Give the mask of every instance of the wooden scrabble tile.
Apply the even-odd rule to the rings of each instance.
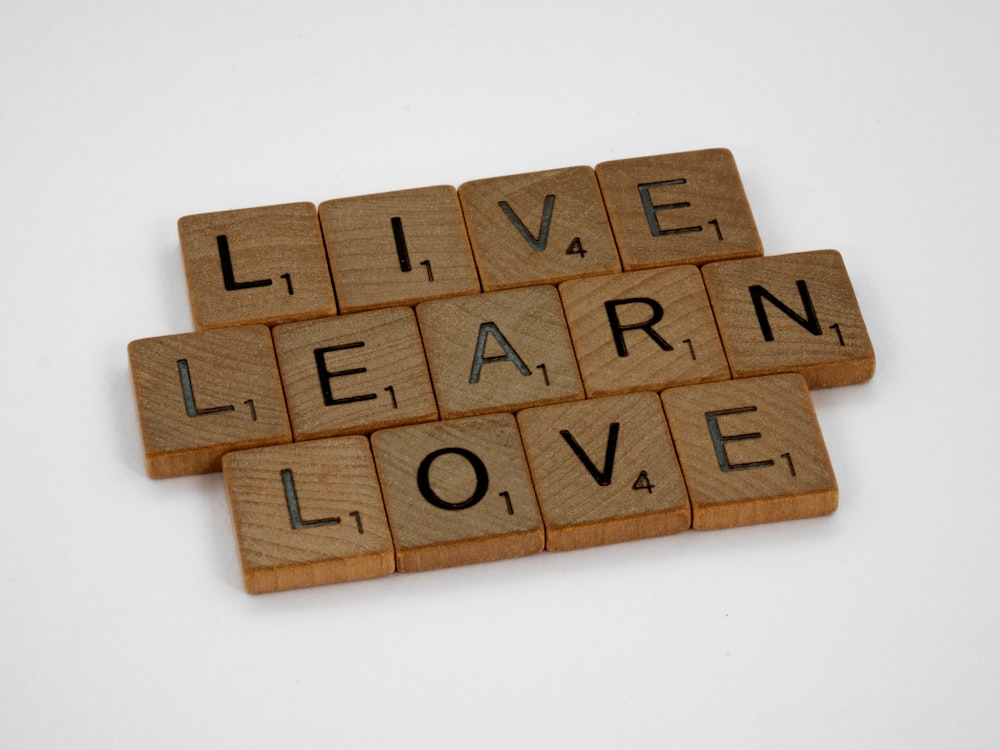
[[[544,530],[514,417],[508,413],[389,429],[372,434],[371,442],[396,551],[396,568],[404,573],[534,554],[544,549]]]
[[[805,381],[795,373],[673,388],[663,392],[662,398],[691,501],[694,529],[713,529],[809,517],[831,513],[837,508],[837,485]]]
[[[872,378],[875,367],[875,355],[849,278],[840,254],[833,249],[711,264],[702,269],[708,291],[733,376],[740,377],[792,371],[800,373],[812,388],[851,384]]]
[[[763,248],[733,156],[726,148],[705,150],[604,162],[595,168],[625,270],[680,264],[701,264],[711,261],[762,255]]]
[[[272,331],[293,433],[296,440],[370,432],[382,428],[437,419],[438,414],[414,311],[407,307],[395,307],[278,326]]]
[[[326,263],[324,246],[315,207],[311,202],[290,204],[184,216],[179,220],[178,227],[195,327],[199,330],[257,323],[272,324],[336,314],[335,299]]]
[[[559,551],[676,533],[690,528],[691,516],[686,489],[659,400],[655,393],[638,393],[538,407],[518,412],[517,419],[546,530],[546,549]]]
[[[148,475],[157,478],[220,471],[222,455],[228,451],[292,441],[291,433],[270,334],[267,326],[250,326],[142,339],[129,343],[128,350]]]
[[[588,397],[643,390],[661,390],[668,386],[727,379],[730,374],[701,275],[695,266],[676,266],[564,282],[559,289],[582,377]]]
[[[581,166],[471,181],[461,185],[458,191],[483,289],[488,290],[557,282],[568,279],[617,272],[622,269],[593,168]]]
[[[394,550],[383,506],[380,489],[367,438],[357,436],[305,442],[230,453],[223,458],[223,469],[247,592],[259,593],[384,576],[394,572]]]
[[[480,286],[456,190],[450,186],[436,186],[326,201],[319,205],[319,215],[327,246],[328,257],[341,312],[345,313],[395,305],[414,305],[420,301],[480,292]]]
[[[551,286],[538,286],[421,303],[416,309],[441,418],[448,418],[501,411],[585,397],[557,290]]]

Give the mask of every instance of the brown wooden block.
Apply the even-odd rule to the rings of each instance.
[[[289,204],[185,216],[179,220],[178,227],[195,327],[199,330],[256,323],[272,324],[336,314],[336,306],[315,206],[311,203]]]
[[[852,384],[872,378],[875,368],[875,355],[855,295],[840,254],[832,249],[713,264],[702,269],[708,291],[733,376],[740,377],[792,371],[800,373],[812,388]]]
[[[376,473],[367,438],[356,436],[306,442],[231,453],[223,457],[223,469],[247,592],[260,593],[384,576],[394,572],[394,552]]]
[[[515,409],[585,397],[557,290],[551,286],[538,286],[421,303],[416,309],[435,392],[442,419]]]
[[[618,272],[621,267],[604,204],[593,169],[581,166],[471,181],[461,185],[458,191],[483,289],[490,290],[556,282],[568,279]]]
[[[420,301],[480,292],[480,286],[456,190],[450,186],[436,186],[326,201],[320,204],[319,212],[331,270],[341,312],[345,313],[395,305],[414,305]]]
[[[713,529],[818,516],[834,512],[839,498],[836,481],[806,384],[798,374],[785,374],[668,389],[661,395],[690,496],[694,529]]]
[[[130,342],[128,350],[148,475],[157,478],[220,471],[222,454],[233,450],[288,442],[292,439],[270,334],[267,326],[250,326],[142,339]]]
[[[546,549],[560,551],[676,533],[690,528],[691,517],[686,488],[665,421],[660,401],[656,393],[638,393],[539,407],[519,412],[517,418],[546,530]]]
[[[701,264],[711,261],[762,255],[763,248],[733,156],[726,148],[705,150],[604,162],[595,168],[625,270],[680,264]]]
[[[498,414],[390,429],[374,433],[371,441],[396,550],[396,567],[404,573],[535,554],[544,548],[544,530],[514,417],[509,414]]]
[[[582,377],[588,397],[643,390],[661,390],[669,386],[728,379],[730,373],[701,275],[693,265],[630,272],[602,277],[564,282],[559,288]]]
[[[438,414],[414,311],[406,307],[396,307],[277,326],[272,332],[292,428],[296,440],[370,432],[382,428],[437,419]]]

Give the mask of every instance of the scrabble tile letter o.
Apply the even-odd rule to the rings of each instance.
[[[401,572],[420,571],[533,554],[542,551],[546,537],[514,416],[499,414],[382,430],[372,435],[372,446],[396,551],[396,567]]]

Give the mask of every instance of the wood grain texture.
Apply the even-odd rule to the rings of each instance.
[[[659,397],[654,393],[639,393],[546,406],[520,411],[517,418],[546,532],[546,549],[560,551],[677,533],[690,528],[691,516],[685,483],[671,442]]]
[[[290,442],[292,438],[269,330],[266,326],[250,326],[142,339],[129,343],[128,352],[148,474],[154,478],[220,471],[222,454],[229,451],[265,445]]]
[[[441,418],[449,418],[502,411],[585,397],[557,290],[551,286],[539,286],[422,303],[416,309]]]
[[[302,440],[349,434],[369,433],[377,429],[438,419],[438,413],[414,311],[406,307],[395,307],[277,326],[273,332],[276,353],[295,440]]]
[[[875,354],[852,285],[840,254],[832,249],[706,265],[702,271],[734,378],[782,372],[799,372],[812,388],[852,384],[869,379],[875,374]]]
[[[344,313],[395,305],[414,305],[420,301],[480,292],[480,286],[456,190],[450,186],[436,186],[325,201],[319,205],[319,213],[340,310]]]
[[[335,298],[326,262],[324,246],[315,207],[310,202],[184,216],[177,222],[195,328],[199,330],[249,324],[273,324],[336,314]]]
[[[735,161],[727,149],[704,150],[604,162],[595,168],[625,270],[682,264],[700,265],[706,262],[762,255],[763,248]]]
[[[806,383],[798,374],[785,374],[668,389],[662,393],[667,419],[688,488],[695,529],[713,529],[810,517],[832,513],[837,507],[838,489]]]
[[[401,572],[412,572],[534,554],[544,549],[545,535],[515,419],[511,414],[499,414],[390,429],[374,433],[371,442],[396,551],[396,567]]]
[[[593,168],[581,166],[471,181],[460,186],[458,191],[483,289],[490,290],[556,282],[568,279],[617,272],[622,268]]]
[[[669,386],[728,379],[730,373],[701,275],[695,266],[667,267],[565,282],[558,287],[587,395],[593,397],[644,390],[658,391]]]
[[[247,592],[259,593],[378,577],[394,572],[394,552],[374,465],[367,438],[356,436],[298,443],[231,453],[223,458],[223,470]]]

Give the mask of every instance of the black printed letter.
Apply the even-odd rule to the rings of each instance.
[[[332,378],[364,373],[367,372],[367,368],[363,367],[331,372],[326,368],[325,355],[330,352],[363,347],[365,342],[354,342],[347,344],[315,349],[314,355],[325,405],[329,406],[371,400],[377,398],[377,394],[373,393],[337,399],[333,397],[330,382]]]
[[[706,419],[720,468],[723,472],[772,466],[775,461],[769,460],[732,464],[729,460],[726,450],[726,443],[760,438],[762,434],[758,432],[733,435],[722,435],[718,422],[720,416],[753,412],[757,410],[757,406],[749,406],[740,408],[711,412],[705,414]]]
[[[797,280],[796,284],[805,310],[806,317],[801,316],[760,285],[753,285],[748,288],[761,329],[765,341],[774,341],[774,336],[768,318],[763,306],[763,298],[767,300],[793,320],[814,335],[822,335],[822,329],[814,308],[805,280]]]
[[[231,256],[226,235],[217,235],[217,243],[225,289],[231,291],[250,288],[270,286],[273,283],[271,279],[264,279],[242,282],[237,282],[235,279]]]
[[[658,182],[639,184],[638,187],[649,227],[653,236],[672,235],[701,232],[702,226],[692,226],[669,229],[661,228],[656,212],[660,210],[665,210],[689,208],[691,204],[686,201],[663,204],[654,204],[650,195],[650,189],[655,188],[682,185],[686,184],[686,178]]]
[[[479,382],[482,366],[488,364],[509,361],[513,363],[522,375],[531,376],[531,371],[516,352],[493,322],[486,322],[481,324],[469,381],[471,385]],[[485,356],[488,335],[493,336],[504,352],[503,355]]]
[[[560,434],[600,487],[607,486],[611,484],[616,449],[620,426],[619,422],[610,423],[603,470],[599,471],[589,457],[568,430],[561,430]]]
[[[460,510],[472,507],[482,500],[488,490],[489,479],[486,467],[482,460],[474,453],[466,449],[458,447],[437,449],[426,456],[418,467],[417,478],[418,489],[427,502],[436,507],[446,510]],[[451,503],[439,497],[430,486],[429,479],[430,467],[437,458],[448,453],[459,455],[469,461],[474,470],[476,478],[476,486],[469,498],[459,503]]]
[[[673,347],[654,330],[653,326],[663,319],[664,313],[662,306],[655,300],[650,298],[629,298],[620,300],[609,300],[604,303],[614,339],[617,352],[619,357],[629,356],[623,335],[623,331],[639,329],[643,330],[663,351],[672,351]],[[648,320],[639,323],[624,325],[620,322],[617,311],[618,306],[630,304],[645,304],[652,310],[652,314]]]

